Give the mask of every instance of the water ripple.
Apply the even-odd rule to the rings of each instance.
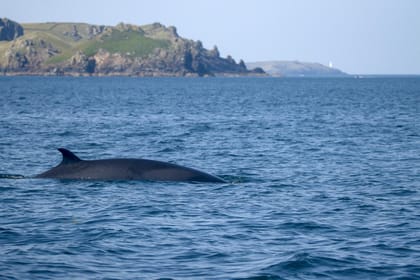
[[[419,145],[418,106],[420,99],[420,79],[166,79],[35,77],[0,77],[2,88],[0,99],[0,279],[278,279],[418,279],[420,275],[420,239]],[[128,181],[103,182],[93,181],[38,180],[29,178],[61,162],[56,147],[66,147],[77,151],[82,158],[139,157],[175,162],[221,175],[229,184],[201,184]],[[2,174],[23,174],[29,177],[8,176]]]

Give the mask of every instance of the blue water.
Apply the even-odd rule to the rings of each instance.
[[[0,279],[321,279],[420,279],[420,78],[326,79],[222,78],[154,78],[0,77],[0,173],[30,176],[43,172],[62,161],[56,148],[66,147],[85,159],[121,157],[139,157],[173,162],[205,171],[223,177],[228,184],[125,181],[67,181],[36,179],[0,179]]]

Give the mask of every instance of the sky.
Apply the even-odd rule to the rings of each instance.
[[[35,1],[31,0],[0,0],[0,17],[6,17],[21,23],[36,22],[82,22],[106,25],[115,25],[122,22],[140,25],[158,22],[168,26],[175,26],[180,36],[190,39],[201,41],[206,48],[217,46],[222,56],[230,55],[238,62],[240,58],[247,62],[274,60],[295,60],[307,62],[317,62],[327,65],[332,62],[334,67],[351,74],[420,74],[420,0],[189,0],[101,0],[72,0],[68,1],[48,0]]]

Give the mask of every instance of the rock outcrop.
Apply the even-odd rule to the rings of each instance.
[[[23,35],[24,31],[21,25],[17,23],[6,18],[2,18],[4,19],[0,19],[0,41],[11,41]]]
[[[211,50],[206,49],[200,41],[189,40],[179,36],[175,27],[167,27],[158,23],[142,26],[121,23],[114,27],[71,23],[52,23],[23,25],[26,30],[24,35],[21,26],[8,20],[8,30],[4,38],[12,38],[7,42],[0,42],[0,73],[6,74],[67,75],[123,75],[146,76],[201,76],[224,75],[242,75],[265,74],[260,71],[249,71],[242,59],[238,64],[232,57],[222,58],[216,46]]]

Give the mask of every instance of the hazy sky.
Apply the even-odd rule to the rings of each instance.
[[[253,0],[136,0],[102,0],[72,0],[68,1],[48,0],[35,1],[31,0],[0,0],[0,17],[6,17],[19,22],[44,22],[51,21],[84,22],[98,24],[113,25],[123,22],[141,25],[156,22],[176,26],[179,34],[190,39],[201,40],[207,49],[217,45],[222,56],[231,55],[237,60],[251,61],[272,60],[296,60],[328,64],[330,60],[335,67],[349,73],[372,74],[420,74],[420,0]]]

